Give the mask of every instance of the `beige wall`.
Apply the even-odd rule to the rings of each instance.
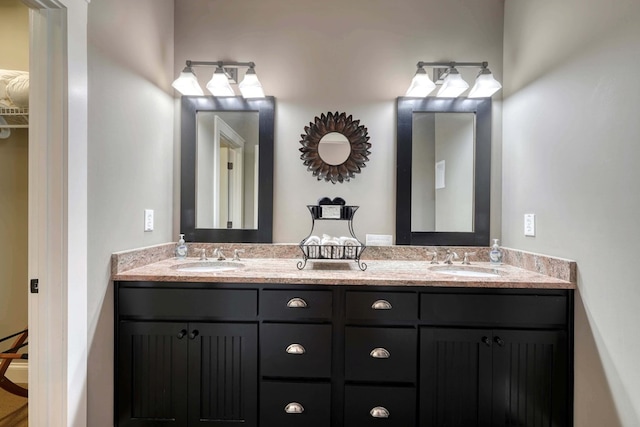
[[[578,264],[579,298],[576,304],[575,375],[575,425],[582,427],[640,426],[640,332],[640,290],[637,273],[640,199],[640,143],[640,110],[638,106],[640,55],[640,2],[633,0],[567,0],[563,1],[539,0],[535,1],[507,1],[505,9],[505,76],[503,146],[503,241],[506,246],[575,259]],[[536,237],[523,236],[523,213],[536,213]]]
[[[96,427],[113,426],[113,288],[110,282],[110,254],[116,251],[155,244],[178,239],[173,233],[174,100],[170,85],[173,79],[173,0],[92,0],[89,5],[88,28],[88,266],[88,425]],[[144,232],[144,209],[153,209],[155,213],[155,232]]]
[[[0,308],[0,338],[23,329],[27,326],[28,318],[27,304],[28,288],[27,266],[28,210],[28,131],[24,129],[11,129],[11,135],[6,139],[0,139],[0,243]],[[18,0],[3,0],[0,4],[0,40],[5,40],[0,45],[0,69],[29,71],[29,30],[28,9]]]
[[[502,76],[502,46],[503,0],[451,0],[404,0],[395,2],[384,0],[328,0],[320,2],[309,0],[246,0],[240,5],[232,1],[187,0],[175,2],[175,74],[183,68],[185,60],[220,60],[255,61],[257,73],[267,93],[276,97],[274,204],[274,242],[297,242],[307,235],[311,224],[306,206],[323,196],[344,198],[348,203],[361,206],[354,222],[356,234],[363,239],[367,233],[395,234],[395,150],[395,99],[406,92],[419,60],[488,61],[498,79]],[[314,117],[329,112],[341,111],[350,114],[368,128],[372,153],[365,169],[352,182],[337,185],[317,181],[300,161],[300,136]],[[499,197],[500,107],[497,101],[494,111],[494,194],[492,223],[495,233],[499,233]],[[214,69],[195,68],[204,87]]]

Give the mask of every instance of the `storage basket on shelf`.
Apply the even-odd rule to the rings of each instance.
[[[366,264],[360,261],[360,257],[366,246],[358,240],[353,229],[353,218],[355,213],[359,207],[340,204],[344,200],[336,198],[339,202],[332,204],[306,205],[311,215],[312,221],[311,232],[300,242],[300,246],[303,256],[303,260],[298,263],[298,268],[303,269],[307,264],[307,260],[344,260],[355,261],[360,269],[363,271],[367,268]],[[322,237],[313,235],[316,220],[321,220],[346,221],[350,236],[334,237],[323,235]]]

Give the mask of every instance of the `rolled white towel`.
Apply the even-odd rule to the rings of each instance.
[[[306,251],[307,257],[312,258],[319,258],[319,247],[321,243],[320,237],[313,235],[307,238],[303,243],[304,246],[306,246]]]
[[[342,258],[342,249],[340,245],[339,239],[325,234],[321,241],[321,256],[324,258],[333,258],[335,259]]]
[[[303,244],[306,245],[318,245],[322,242],[321,241],[320,237],[313,235],[311,236],[310,236],[305,240]]]
[[[340,243],[343,247],[344,253],[344,258],[356,258],[357,253],[358,251],[357,247],[361,247],[361,243],[356,239],[351,237],[343,236],[339,238]]]

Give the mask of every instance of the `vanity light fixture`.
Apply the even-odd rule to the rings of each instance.
[[[474,85],[468,95],[469,98],[474,98],[491,97],[495,93],[503,87],[494,77],[492,73],[488,68],[488,64],[484,61],[482,67],[477,77]]]
[[[417,63],[417,71],[405,96],[414,97],[425,97],[432,93],[435,88],[440,84],[441,86],[437,93],[436,97],[458,97],[469,88],[469,84],[463,79],[457,68],[480,68],[480,70],[473,87],[469,92],[468,98],[475,98],[490,97],[502,87],[488,68],[488,62],[425,62],[421,61]],[[424,67],[429,67],[433,69],[434,78],[431,80]]]
[[[215,96],[236,96],[230,83],[237,83],[238,68],[247,68],[243,81],[239,85],[240,92],[244,98],[264,98],[265,94],[255,72],[255,62],[247,62],[211,61],[196,61],[186,60],[186,66],[179,76],[172,84],[175,89],[183,95],[197,95],[202,96],[204,93],[198,82],[192,67],[198,66],[205,67],[216,67],[211,79],[206,86],[207,90]]]

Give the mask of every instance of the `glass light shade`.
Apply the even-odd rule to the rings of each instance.
[[[246,73],[243,80],[239,85],[239,88],[244,98],[264,98],[265,96],[262,86],[258,79],[254,69],[253,68],[249,68]]]
[[[224,71],[221,67],[217,67],[211,79],[206,86],[209,91],[215,96],[235,96],[235,94],[229,83],[229,79]]]
[[[481,72],[478,76],[474,85],[470,91],[468,95],[469,98],[474,98],[491,97],[495,93],[502,88],[501,84],[495,79],[490,71],[488,72]]]
[[[435,83],[431,80],[426,72],[423,68],[419,68],[413,78],[409,88],[405,95],[412,97],[425,97],[429,95],[436,87]]]
[[[449,73],[444,80],[443,84],[437,94],[437,97],[457,97],[470,87],[468,84],[461,76],[457,70],[453,69],[449,71]]]
[[[185,69],[181,72],[179,77],[172,83],[172,87],[183,95],[196,95],[200,96],[204,95],[204,93],[198,82],[197,78],[191,67],[185,67]]]

